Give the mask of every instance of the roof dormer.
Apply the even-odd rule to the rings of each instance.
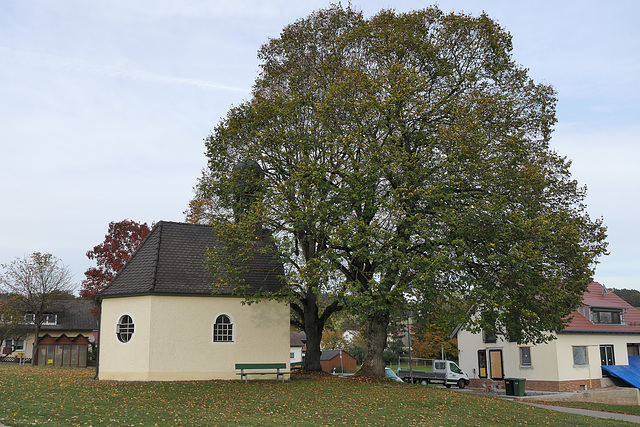
[[[589,319],[595,324],[620,325],[624,325],[624,314],[627,310],[623,308],[599,307],[589,307]]]

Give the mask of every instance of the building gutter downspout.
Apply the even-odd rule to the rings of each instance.
[[[100,350],[100,341],[101,319],[101,299],[98,297],[95,298],[96,305],[98,309],[98,327],[96,339],[96,345],[97,349],[96,356],[96,370],[95,375],[92,379],[97,380],[99,376],[99,372]]]

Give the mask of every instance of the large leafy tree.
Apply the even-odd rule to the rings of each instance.
[[[381,376],[384,370],[383,354],[390,318],[411,303],[424,304],[451,296],[473,302],[477,315],[466,320],[470,329],[482,327],[529,342],[544,342],[565,325],[566,317],[581,301],[597,257],[606,252],[605,229],[601,220],[591,220],[584,204],[585,190],[570,177],[569,162],[548,146],[555,121],[555,93],[551,87],[533,82],[511,56],[511,36],[486,15],[445,14],[435,7],[409,13],[381,12],[367,20],[350,8],[332,6],[286,27],[278,38],[272,39],[260,49],[261,72],[254,85],[252,99],[232,109],[206,142],[209,167],[197,187],[208,203],[192,205],[213,208],[213,221],[224,236],[241,236],[225,249],[234,249],[262,229],[270,230],[291,274],[290,280],[301,303],[325,288],[366,318],[367,353],[360,373]],[[233,166],[242,161],[255,163],[260,173],[238,175]],[[237,190],[251,186],[250,198]]]
[[[90,267],[85,273],[85,278],[82,283],[82,288],[79,293],[82,298],[93,299],[98,291],[105,287],[113,278],[118,271],[123,267],[125,262],[129,259],[135,250],[147,236],[150,230],[146,223],[140,223],[126,219],[121,221],[109,223],[108,233],[105,235],[105,239],[101,244],[97,245],[86,253],[88,258],[96,261],[98,267]]]
[[[59,259],[48,253],[35,252],[22,258],[17,258],[7,264],[2,264],[3,272],[0,276],[0,287],[8,293],[13,295],[12,302],[19,303],[19,307],[22,313],[32,315],[32,328],[36,338],[33,348],[32,363],[37,364],[37,345],[41,326],[45,319],[45,315],[51,308],[52,302],[56,300],[59,295],[74,291],[75,285],[71,272]]]

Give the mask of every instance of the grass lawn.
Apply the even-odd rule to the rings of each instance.
[[[339,426],[348,425],[429,425],[442,426],[549,425],[594,426],[626,425],[622,423],[555,412],[497,398],[463,393],[451,390],[385,381],[369,381],[328,377],[301,377],[283,384],[272,381],[257,381],[246,384],[236,381],[215,381],[160,383],[129,383],[91,381],[93,370],[82,369],[0,365],[0,423],[15,427],[31,425],[51,425],[70,426],[83,425],[102,426],[123,425],[164,426],[261,425],[265,426],[298,425]]]

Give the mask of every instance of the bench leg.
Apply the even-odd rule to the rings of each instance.
[[[279,382],[281,377],[282,384],[283,383],[285,383],[285,373],[283,373],[279,372],[279,368],[278,371],[274,373],[269,373],[263,372],[265,373],[260,373],[258,374],[263,375],[270,374],[268,375],[276,374],[276,381]],[[252,373],[250,372],[244,373],[242,369],[240,373],[241,378],[241,382],[243,379],[246,384],[248,383],[248,375]]]

